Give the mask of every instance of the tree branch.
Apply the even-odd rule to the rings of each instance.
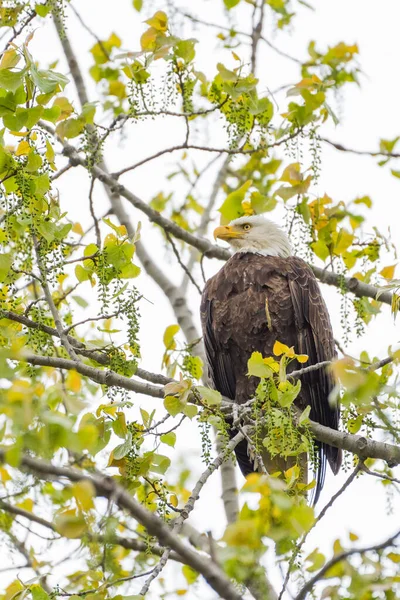
[[[151,535],[157,538],[164,546],[169,547],[185,560],[193,569],[202,574],[212,588],[223,598],[227,600],[242,600],[242,595],[238,593],[232,583],[217,565],[190,548],[179,539],[158,516],[143,507],[121,486],[116,483],[111,477],[102,477],[86,474],[76,469],[57,466],[47,462],[24,454],[20,460],[20,466],[26,470],[34,474],[41,479],[45,479],[50,476],[67,479],[76,482],[84,480],[91,482],[98,496],[104,497],[116,503],[119,508],[127,510],[133,518],[143,525]],[[6,456],[6,449],[0,449],[0,460],[4,461]]]
[[[389,152],[379,151],[365,151],[349,148],[346,147],[339,143],[335,142],[323,137],[319,137],[319,140],[332,146],[336,149],[342,152],[346,152],[359,155],[374,157],[380,156],[390,158],[400,158],[400,153]]]
[[[295,598],[295,600],[304,600],[317,582],[324,577],[327,572],[336,564],[355,554],[364,554],[368,552],[376,551],[377,552],[384,549],[392,544],[400,535],[400,529],[399,531],[380,544],[373,545],[359,549],[355,548],[339,554],[335,556],[322,567],[302,588]]]

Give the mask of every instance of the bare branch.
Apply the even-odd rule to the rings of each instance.
[[[312,531],[325,515],[327,511],[331,508],[334,503],[344,492],[354,480],[362,468],[363,463],[359,462],[348,478],[336,493],[330,498],[329,502],[325,505],[316,518],[310,529],[304,534],[299,542],[296,546],[289,562],[288,568],[282,588],[280,592],[278,600],[281,600],[284,592],[285,592],[294,563],[300,551],[311,531]]]
[[[383,151],[365,151],[349,148],[346,147],[339,143],[335,142],[323,137],[319,137],[319,140],[332,146],[336,149],[340,151],[360,155],[374,157],[380,156],[390,158],[400,158],[400,153],[389,152]]]
[[[247,32],[239,31],[234,28],[228,27],[205,21],[197,18],[187,13],[182,13],[182,15],[194,22],[218,29],[222,31],[230,32],[234,32],[235,34],[249,38],[252,38],[252,34]],[[261,36],[260,39],[270,47],[273,51],[282,56],[298,64],[302,64],[302,61],[297,58],[292,56],[281,50],[274,45],[265,37]]]
[[[257,6],[257,1],[254,2],[254,17],[259,7],[260,16],[257,24],[253,23],[253,29],[251,35],[251,70],[254,75],[256,72],[257,50],[259,41],[262,37],[262,33],[263,25],[265,4],[264,0],[261,0],[260,7]]]
[[[71,345],[66,334],[65,334],[63,325],[60,316],[53,299],[50,288],[47,282],[45,268],[43,264],[37,240],[35,238],[34,243],[37,260],[42,279],[42,285],[44,293],[55,323],[61,342],[67,351],[72,360],[79,363],[79,359],[74,349]]]
[[[122,175],[135,169],[144,164],[162,156],[165,154],[181,150],[194,150],[222,154],[227,154],[232,156],[237,155],[250,155],[255,153],[285,144],[290,140],[298,136],[301,130],[299,129],[294,132],[270,144],[266,147],[258,147],[249,149],[244,147],[236,148],[218,148],[185,143],[161,150],[154,154],[130,166],[124,168],[119,171],[112,174],[113,178],[117,179]]]

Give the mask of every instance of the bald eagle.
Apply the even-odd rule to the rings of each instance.
[[[294,348],[295,353],[308,355],[307,366],[334,359],[336,355],[332,329],[328,312],[313,272],[303,260],[292,255],[288,236],[275,224],[261,216],[254,216],[236,218],[227,226],[215,228],[214,237],[228,242],[234,248],[234,253],[217,274],[207,281],[202,297],[201,308],[201,319],[210,379],[220,393],[239,404],[247,402],[254,394],[260,379],[248,376],[247,363],[253,352],[259,352],[265,357],[272,356],[275,340]],[[300,409],[311,406],[310,419],[338,430],[339,410],[337,406],[331,406],[328,399],[334,385],[332,376],[327,369],[318,369],[303,375],[301,379],[301,392],[294,402]],[[338,449],[319,442],[315,442],[318,455],[314,501],[317,501],[324,483],[327,460],[334,474],[338,473],[341,463],[341,453]],[[247,448],[247,443],[244,439],[235,449],[237,460],[244,477],[257,468]],[[281,458],[267,464],[270,470],[281,471],[293,464]],[[288,372],[302,367],[296,360],[289,364]],[[237,433],[231,428],[230,435]]]

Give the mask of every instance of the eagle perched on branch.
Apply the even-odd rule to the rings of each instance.
[[[274,344],[278,340],[300,354],[308,354],[307,366],[334,359],[336,355],[332,329],[328,312],[315,277],[308,265],[301,259],[292,255],[288,236],[274,223],[260,216],[253,215],[237,218],[227,226],[216,227],[213,237],[229,242],[235,252],[216,275],[207,281],[202,297],[201,308],[202,327],[210,377],[215,388],[223,395],[242,405],[254,395],[260,379],[248,376],[248,361],[253,352],[259,352],[265,357],[272,356]],[[333,378],[329,371],[321,368],[304,374],[301,379],[301,392],[294,402],[299,408],[311,407],[310,418],[330,428],[338,429],[339,409],[330,405],[328,398],[334,386]],[[341,453],[338,449],[319,442],[315,442],[319,457],[316,476],[315,503],[323,486],[327,460],[334,474],[338,473],[341,463]],[[255,471],[254,462],[248,451],[247,443],[244,439],[235,449],[239,466],[244,476]],[[267,467],[270,472],[285,470],[294,463],[278,457],[273,462],[269,461]],[[287,370],[302,368],[295,359]],[[232,428],[229,434],[236,435]]]

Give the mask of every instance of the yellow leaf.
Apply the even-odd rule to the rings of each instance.
[[[308,355],[302,354],[296,356],[297,360],[299,363],[303,363],[307,362],[309,358]]]
[[[12,479],[9,473],[6,468],[2,467],[0,467],[0,478],[3,483],[5,483],[10,480]]]
[[[384,267],[380,272],[380,276],[381,275],[386,279],[390,280],[394,278],[395,269],[397,265],[395,264],[396,265],[392,265]]]
[[[19,503],[17,503],[17,507],[18,507],[29,512],[32,512],[34,504],[33,500],[30,498],[26,498],[26,499]]]
[[[84,232],[82,227],[80,223],[78,223],[78,222],[74,224],[72,228],[72,232],[76,233],[80,235],[84,235]]]
[[[155,50],[156,46],[156,40],[158,33],[157,29],[153,28],[155,27],[151,27],[145,31],[142,35],[140,39],[140,41],[141,47],[143,51],[151,51]]]
[[[81,537],[86,531],[87,527],[84,519],[81,515],[77,514],[75,510],[68,510],[57,515],[54,524],[57,531],[63,536],[70,539],[76,539]]]
[[[301,166],[300,163],[294,163],[287,166],[283,172],[280,180],[288,183],[292,185],[295,185],[303,181],[303,176],[300,171]]]
[[[273,353],[275,356],[279,356],[283,354],[287,354],[289,351],[290,350],[288,346],[284,344],[283,344],[277,340],[274,345],[273,349]]]
[[[81,387],[81,377],[79,373],[76,371],[72,370],[68,372],[66,379],[66,385],[67,389],[71,391],[76,393],[80,391]]]
[[[92,483],[88,480],[83,480],[78,482],[72,486],[72,491],[76,501],[79,509],[83,511],[88,511],[94,507],[93,499],[95,496],[95,489]]]
[[[145,21],[146,23],[158,31],[159,31],[163,32],[167,30],[168,26],[168,18],[165,12],[161,11],[157,11],[151,18]]]
[[[5,52],[4,53],[0,62],[0,69],[9,69],[15,67],[18,62],[19,62],[20,58],[19,54],[17,52],[13,47]]]
[[[52,144],[46,138],[46,151],[45,156],[47,160],[51,163],[53,163],[55,157],[55,153]]]
[[[109,94],[117,97],[122,99],[126,97],[126,90],[125,85],[120,81],[116,80],[109,82]]]
[[[31,386],[29,382],[24,380],[16,379],[13,383],[11,388],[8,390],[7,397],[9,402],[26,401],[30,396],[29,392],[31,391]]]
[[[31,148],[27,140],[22,140],[19,144],[16,151],[16,156],[22,156],[27,155],[31,152]]]
[[[349,539],[352,541],[357,541],[359,538],[359,536],[354,533],[350,532],[349,533]]]
[[[176,495],[177,494],[171,494],[169,498],[169,502],[172,506],[176,508],[178,505],[178,499]]]
[[[174,338],[180,329],[180,326],[176,324],[167,327],[164,333],[163,340],[164,344],[167,349],[171,350],[175,349],[176,345]]]

